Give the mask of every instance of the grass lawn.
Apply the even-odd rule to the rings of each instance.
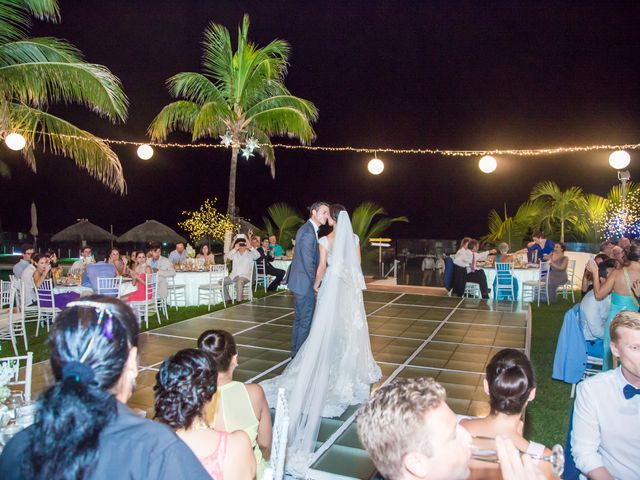
[[[556,343],[565,313],[573,304],[570,298],[565,302],[561,297],[556,305],[541,305],[537,307],[532,304],[532,334],[531,359],[534,366],[537,380],[537,396],[527,409],[527,418],[525,432],[525,437],[550,447],[558,443],[565,446],[569,417],[573,401],[570,397],[571,385],[551,379]]]
[[[156,316],[150,317],[148,329],[141,325],[141,332],[154,329],[182,321],[191,318],[207,314],[225,307],[220,303],[212,306],[209,312],[206,306],[179,307],[177,311],[173,308],[169,308],[169,321],[163,318],[161,326],[157,324]],[[36,322],[29,322],[27,325],[27,332],[29,349],[34,355],[34,362],[39,362],[48,359],[49,354],[47,340],[46,330],[42,328],[38,337],[35,336],[36,326]],[[0,341],[0,358],[15,355],[10,340]],[[22,335],[16,340],[20,355],[25,353]],[[272,292],[265,292],[261,289],[253,293],[255,298],[261,298],[272,294]]]

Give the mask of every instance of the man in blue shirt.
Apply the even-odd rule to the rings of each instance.
[[[22,258],[13,268],[13,273],[17,278],[21,278],[22,272],[29,266],[31,262],[31,258],[34,253],[33,247],[29,244],[21,244]]]
[[[185,249],[185,246],[183,242],[177,242],[175,250],[170,253],[168,259],[172,264],[177,263],[184,263],[187,258],[187,253]]]
[[[87,265],[82,280],[82,286],[91,288],[96,294],[98,290],[98,278],[113,278],[117,276],[117,272],[115,266],[104,261],[104,255],[100,252],[97,256],[97,258],[103,259],[99,262]]]

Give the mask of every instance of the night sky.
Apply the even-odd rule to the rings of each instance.
[[[319,110],[316,145],[386,146],[399,148],[424,147],[455,149],[524,148],[601,143],[636,143],[640,141],[640,103],[638,69],[640,54],[640,2],[460,1],[311,1],[61,1],[62,22],[56,25],[36,22],[30,35],[63,37],[78,47],[89,61],[105,65],[120,78],[131,103],[128,123],[114,126],[79,107],[55,107],[51,111],[102,137],[146,141],[146,128],[163,106],[171,101],[163,82],[180,71],[200,71],[202,32],[211,20],[228,26],[235,42],[237,26],[245,12],[251,14],[250,38],[261,46],[278,37],[291,42],[291,65],[285,82],[293,94],[313,101]],[[488,211],[506,204],[511,214],[527,197],[534,183],[549,178],[564,188],[575,184],[603,196],[618,179],[607,163],[607,152],[536,158],[499,158],[498,170],[490,176],[479,172],[476,159],[380,154],[386,165],[384,173],[376,178],[365,171],[370,155],[276,150],[275,181],[261,159],[239,160],[237,202],[241,214],[260,225],[268,204],[285,201],[300,210],[318,198],[343,203],[350,209],[363,200],[375,200],[393,215],[408,215],[410,223],[397,226],[390,233],[396,237],[447,238],[485,234]],[[222,210],[226,210],[229,152],[221,150],[157,150],[150,162],[137,159],[134,147],[114,147],[123,165],[129,193],[123,197],[112,193],[67,159],[39,155],[37,175],[31,174],[19,156],[2,146],[0,154],[12,167],[13,177],[10,181],[0,179],[2,228],[28,231],[30,201],[37,201],[40,231],[52,233],[82,217],[120,233],[151,217],[175,227],[183,210],[195,209],[208,197],[218,197]],[[631,179],[639,176],[640,153],[632,152]],[[172,134],[170,141],[188,143],[190,135]]]

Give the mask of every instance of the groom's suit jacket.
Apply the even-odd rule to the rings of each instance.
[[[297,230],[295,242],[294,255],[289,274],[287,283],[288,287],[294,294],[303,295],[308,295],[313,293],[313,285],[319,260],[319,252],[318,241],[316,237],[315,227],[309,220]]]

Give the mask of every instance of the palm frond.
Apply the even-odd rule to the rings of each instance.
[[[40,20],[44,20],[54,22],[54,23],[60,21],[60,12],[58,2],[57,0],[22,0],[24,7],[35,17]]]
[[[226,104],[218,102],[212,101],[203,105],[195,118],[192,128],[192,137],[194,141],[200,138],[209,137],[215,137],[220,134],[225,132],[227,126],[233,119],[229,117],[232,115]]]
[[[65,41],[50,37],[40,37],[17,40],[0,44],[0,65],[6,65],[19,63],[50,62],[79,63],[84,61],[81,53],[77,48]]]
[[[229,31],[223,25],[212,23],[205,30],[203,44],[203,71],[208,75],[217,80],[219,84],[226,87],[225,95],[228,99],[233,97],[231,88],[234,78],[234,58]]]
[[[196,72],[182,72],[173,76],[167,80],[167,85],[170,93],[173,97],[188,100],[201,105],[210,102],[225,104],[226,100],[222,93],[218,89],[215,84],[204,75]]]
[[[245,122],[246,124],[250,123],[256,114],[278,107],[288,107],[298,110],[307,117],[309,121],[314,121],[318,118],[318,113],[317,109],[313,103],[304,99],[290,95],[278,95],[266,98],[260,101],[247,110],[245,114],[247,119]]]
[[[75,103],[85,106],[100,116],[107,118],[113,121],[125,121],[127,116],[128,99],[122,90],[119,79],[105,67],[89,63],[71,63],[43,61],[0,66],[0,76],[4,92],[18,102],[40,107],[48,104],[52,101],[61,101],[67,103]]]
[[[261,130],[270,135],[286,136],[292,138],[298,138],[304,145],[315,139],[315,132],[312,127],[308,118],[304,113],[297,109],[289,107],[275,107],[253,115],[253,123]]]
[[[250,135],[255,137],[258,141],[260,145],[259,150],[259,154],[263,157],[265,161],[265,165],[270,166],[270,171],[272,178],[275,178],[275,153],[270,139],[268,135],[259,129],[255,126],[253,126]]]
[[[90,175],[97,179],[113,191],[123,194],[127,191],[121,164],[117,156],[104,141],[88,132],[78,128],[66,121],[43,111],[21,104],[13,104],[10,110],[12,117],[12,122],[15,130],[23,134],[29,147],[26,152],[32,152],[32,148],[37,144],[41,145],[44,151],[49,151],[55,155],[60,155],[73,159],[77,166],[88,171]]]
[[[195,120],[200,110],[200,106],[192,102],[184,100],[180,100],[169,104],[164,107],[153,120],[150,125],[147,132],[152,141],[165,141],[168,135],[175,131],[192,132]]]
[[[265,222],[265,229],[273,234],[277,234],[280,244],[287,248],[290,244],[293,237],[298,227],[304,223],[304,219],[289,205],[283,202],[270,205],[267,210],[271,220],[264,218]]]
[[[369,238],[376,238],[386,231],[393,223],[400,222],[408,222],[408,218],[404,216],[392,218],[385,217],[378,220],[374,223],[374,217],[381,215],[386,215],[386,211],[380,206],[373,202],[367,201],[362,203],[355,208],[351,217],[353,230],[360,239],[361,248],[367,247]]]

